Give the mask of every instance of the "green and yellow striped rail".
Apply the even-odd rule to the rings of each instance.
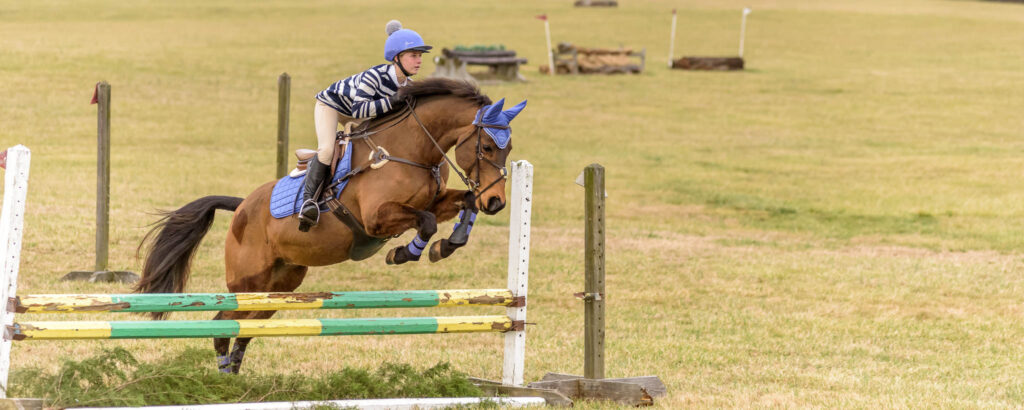
[[[22,313],[166,312],[213,311],[247,311],[325,309],[354,309],[477,306],[487,305],[513,307],[522,306],[523,299],[514,297],[509,289],[470,289],[463,290],[366,291],[301,293],[228,293],[84,295],[80,294],[28,295],[15,298],[13,311]]]
[[[9,337],[15,340],[71,340],[96,339],[194,338],[223,338],[246,337],[376,335],[451,333],[504,332],[523,329],[523,322],[516,322],[506,316],[460,316],[456,317],[428,317],[349,319],[287,319],[239,320],[159,321],[74,321],[20,322],[9,328]]]

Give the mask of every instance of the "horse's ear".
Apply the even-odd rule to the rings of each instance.
[[[522,102],[511,108],[502,112],[502,114],[508,122],[509,122],[521,112],[525,107],[527,103],[527,100],[522,101]]]
[[[502,112],[504,102],[504,98],[503,98],[488,107],[486,111],[483,114],[481,119],[483,123],[488,124],[497,124],[496,121],[500,120],[500,115]]]

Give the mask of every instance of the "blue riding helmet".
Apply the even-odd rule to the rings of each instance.
[[[413,30],[405,29],[400,29],[390,34],[385,43],[385,52],[384,56],[387,61],[393,61],[396,56],[405,51],[414,51],[429,52],[433,46],[426,45],[420,35]]]

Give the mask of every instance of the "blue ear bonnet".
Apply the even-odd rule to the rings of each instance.
[[[512,119],[516,117],[525,107],[527,103],[526,100],[507,110],[502,110],[505,99],[503,98],[493,104],[481,107],[477,114],[473,124],[483,126],[483,130],[490,136],[500,149],[504,149],[508,146],[510,139],[510,130],[508,127]],[[486,126],[497,126],[506,128],[492,128]]]

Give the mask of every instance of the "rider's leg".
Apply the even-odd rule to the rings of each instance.
[[[338,129],[338,125],[342,115],[337,111],[322,102],[317,101],[314,111],[315,127],[317,136],[318,150],[317,157],[321,163],[329,163],[333,158]]]
[[[317,101],[314,111],[316,134],[317,132],[318,151],[317,156],[310,162],[305,180],[303,202],[301,209],[298,216],[300,222],[299,229],[305,231],[317,224],[319,217],[319,209],[317,203],[319,199],[316,194],[323,184],[330,169],[330,162],[333,158],[340,114],[332,108],[321,102]]]

